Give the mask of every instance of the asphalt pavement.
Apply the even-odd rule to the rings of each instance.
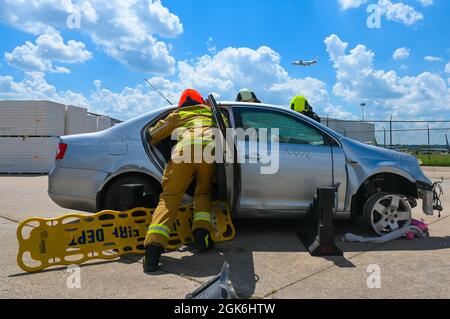
[[[54,217],[74,212],[57,207],[47,195],[47,176],[0,176],[0,244],[2,255],[0,259],[0,298],[183,298],[220,271],[222,265],[225,260],[230,264],[231,279],[239,295],[245,298],[450,298],[450,168],[424,168],[426,174],[434,181],[443,178],[444,195],[442,199],[444,208],[441,218],[424,216],[417,207],[414,211],[414,218],[424,218],[430,225],[431,237],[426,239],[402,240],[381,244],[342,243],[341,238],[345,232],[359,232],[348,221],[336,221],[338,245],[344,250],[344,256],[325,258],[311,257],[301,243],[296,234],[300,220],[295,219],[251,218],[236,221],[237,235],[234,241],[218,245],[216,250],[203,254],[193,254],[189,252],[172,252],[164,255],[161,260],[161,271],[153,275],[143,274],[141,256],[127,256],[111,261],[91,261],[80,268],[80,287],[71,284],[71,272],[65,267],[56,267],[33,274],[27,274],[18,267],[16,261],[18,246],[16,232],[19,222],[29,217]]]

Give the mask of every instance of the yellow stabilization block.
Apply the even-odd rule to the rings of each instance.
[[[126,212],[104,211],[92,215],[70,214],[53,219],[37,218],[30,218],[21,223],[16,231],[19,242],[19,250],[17,258],[18,265],[26,272],[36,272],[52,266],[80,264],[93,259],[114,259],[124,254],[144,254],[144,242],[147,229],[151,222],[154,209],[137,208]],[[168,249],[174,249],[193,242],[192,228],[193,214],[193,205],[180,207],[176,221],[173,226]],[[228,207],[225,203],[217,202],[213,204],[213,220],[214,230],[213,239],[218,243],[232,240],[235,235],[235,230]]]

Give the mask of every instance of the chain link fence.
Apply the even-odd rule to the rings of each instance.
[[[450,131],[450,120],[438,120],[434,119],[426,120],[406,120],[398,119],[393,116],[386,120],[370,120],[362,121],[335,119],[327,117],[322,119],[322,123],[341,134],[364,143],[408,153],[416,156],[426,165],[450,165],[450,147],[449,143]]]

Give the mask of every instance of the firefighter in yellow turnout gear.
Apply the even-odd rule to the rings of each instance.
[[[152,145],[157,143],[172,135],[175,130],[179,130],[178,141],[172,153],[171,159],[164,172],[162,183],[163,191],[161,195],[159,204],[153,215],[152,222],[149,227],[145,242],[144,272],[157,272],[160,257],[167,246],[172,227],[177,215],[180,203],[187,189],[195,177],[197,182],[194,200],[194,207],[193,232],[196,245],[200,250],[214,248],[214,243],[211,237],[212,230],[212,202],[211,198],[212,186],[215,175],[214,158],[204,158],[203,152],[197,153],[198,149],[202,150],[207,147],[213,147],[214,143],[212,132],[212,112],[210,107],[206,106],[202,97],[196,90],[186,90],[182,95],[177,110],[170,114],[147,131],[147,138]]]

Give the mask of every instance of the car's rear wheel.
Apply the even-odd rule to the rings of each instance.
[[[121,198],[120,189],[122,185],[131,184],[140,184],[144,185],[144,196],[147,209],[148,208],[153,208],[157,206],[159,200],[159,196],[161,192],[161,187],[154,182],[152,182],[145,178],[138,176],[129,175],[131,176],[126,176],[120,177],[112,182],[108,185],[103,197],[102,205],[101,210],[113,210],[120,211],[125,210],[124,203],[125,202],[123,198]]]
[[[363,213],[366,226],[380,236],[399,229],[410,224],[412,216],[412,209],[407,199],[403,196],[395,194],[383,193],[376,193],[369,198],[365,204],[364,207]]]

